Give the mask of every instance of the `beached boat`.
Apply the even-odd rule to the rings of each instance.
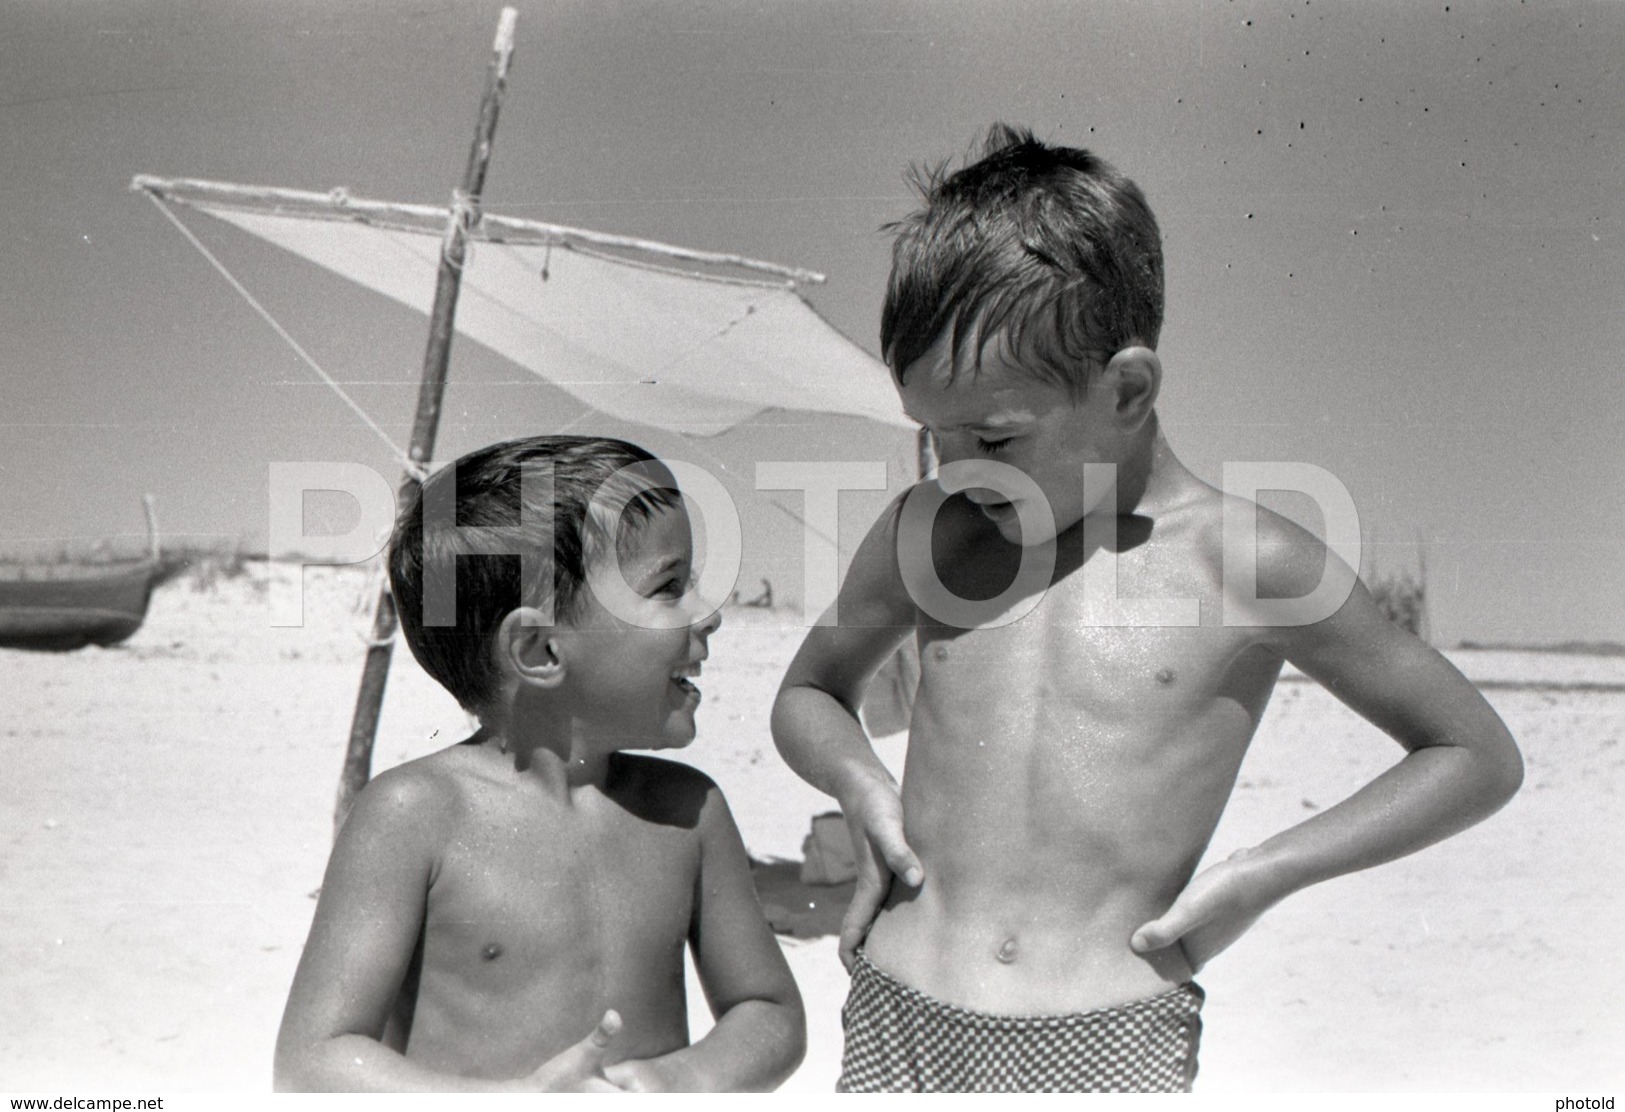
[[[145,500],[149,537],[149,553],[140,559],[101,563],[75,562],[0,564],[0,647],[62,652],[94,644],[107,647],[129,638],[142,624],[161,569],[156,522],[150,496]]]

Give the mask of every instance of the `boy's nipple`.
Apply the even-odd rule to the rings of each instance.
[[[1015,937],[1010,937],[1005,940],[998,950],[996,956],[998,961],[1004,964],[1012,964],[1017,960],[1018,947]]]
[[[1172,685],[1176,678],[1176,674],[1173,669],[1164,667],[1156,673],[1155,678],[1158,683],[1162,685]]]
[[[491,942],[484,946],[481,952],[482,959],[488,962],[495,960],[500,957],[503,952],[501,945],[495,942]]]

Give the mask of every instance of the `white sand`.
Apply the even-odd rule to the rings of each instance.
[[[147,625],[123,647],[58,656],[0,652],[0,756],[0,1090],[266,1091],[276,1026],[326,860],[332,802],[364,646],[363,577],[352,570],[309,570],[305,627],[270,628],[264,565],[203,592],[184,580],[159,591]],[[1300,894],[1272,912],[1200,978],[1209,994],[1199,1091],[1552,1091],[1595,1094],[1625,1083],[1625,963],[1621,959],[1625,848],[1619,812],[1625,769],[1625,692],[1494,688],[1487,693],[1524,746],[1529,770],[1524,792],[1490,822],[1419,856]],[[700,740],[683,757],[714,775],[728,795],[749,848],[760,857],[796,857],[810,816],[832,805],[779,763],[766,729],[770,697],[800,634],[790,613],[730,610],[706,669]],[[1332,803],[1398,756],[1395,747],[1312,684],[1282,683],[1213,845],[1218,857]],[[402,647],[397,653],[376,755],[380,769],[459,738],[462,713],[422,675]],[[811,1049],[790,1089],[827,1091],[838,1069],[842,976],[831,939],[784,943],[808,1002]],[[1502,682],[1625,684],[1625,659],[1497,652],[1452,654],[1469,676]]]

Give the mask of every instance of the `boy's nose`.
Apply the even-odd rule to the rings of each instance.
[[[717,606],[693,624],[693,628],[703,637],[707,637],[718,629],[722,622],[721,606]],[[711,604],[699,599],[696,604],[697,609],[708,607]]]

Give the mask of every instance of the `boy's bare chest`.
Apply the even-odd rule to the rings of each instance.
[[[1041,703],[1099,720],[1192,711],[1200,702],[1229,690],[1237,662],[1254,643],[1249,630],[1223,627],[1220,576],[1176,546],[1148,545],[1123,553],[1096,550],[1087,558],[1059,553],[1055,573],[1041,591],[1007,593],[1005,605],[983,604],[982,624],[970,629],[921,616],[922,697],[1010,712]],[[1008,549],[973,551],[946,566],[943,587],[964,596],[988,598],[1015,580],[1015,554]]]
[[[613,961],[617,951],[680,946],[689,926],[698,850],[687,832],[624,814],[549,814],[518,807],[485,814],[466,824],[446,846],[429,890],[426,912],[426,956],[476,973],[484,971],[518,987],[511,979],[544,972],[560,965]]]
[[[918,697],[931,720],[941,725],[955,724],[978,736],[1009,731],[1019,734],[1125,730],[1140,737],[1165,736],[1210,712],[1215,701],[1251,701],[1251,692],[1267,686],[1266,669],[1234,669],[1245,648],[1243,641],[1216,630],[1157,627],[1105,627],[1041,619],[996,629],[957,631],[926,627],[921,632],[921,683]],[[1244,682],[1256,672],[1256,682]]]

